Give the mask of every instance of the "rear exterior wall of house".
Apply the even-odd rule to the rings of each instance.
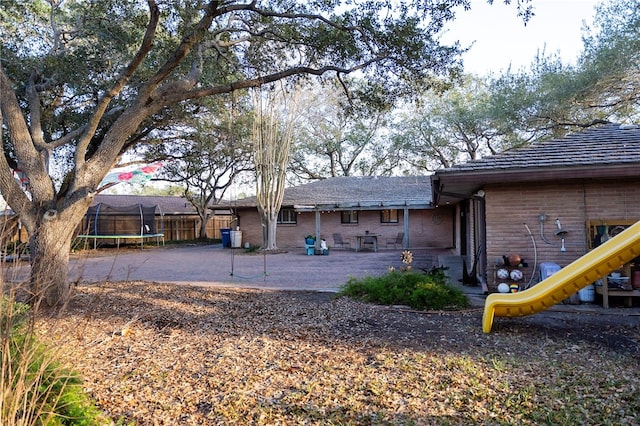
[[[640,179],[630,179],[625,181],[591,181],[563,183],[489,185],[485,187],[487,250],[487,279],[491,290],[497,286],[496,271],[503,256],[518,254],[529,266],[522,269],[525,275],[524,282],[528,282],[533,273],[535,284],[538,280],[538,265],[542,262],[554,262],[563,267],[585,254],[590,248],[588,238],[587,221],[640,221]],[[561,237],[555,233],[559,230],[555,219],[558,219],[565,234],[565,252],[561,251]],[[540,221],[540,214],[545,214],[545,221]]]
[[[326,240],[330,249],[334,246],[333,233],[340,233],[345,241],[350,242],[351,248],[355,248],[356,240],[356,235],[361,235],[368,231],[372,234],[377,235],[379,248],[383,249],[387,247],[386,240],[395,238],[399,232],[404,232],[404,223],[403,210],[398,210],[398,223],[381,223],[381,213],[377,210],[358,211],[358,223],[341,223],[341,213],[337,211],[321,212],[320,217],[321,237]],[[439,209],[409,210],[409,248],[451,248],[454,244],[454,207],[444,207]],[[316,226],[315,212],[302,212],[297,214],[296,224],[278,224],[276,241],[278,248],[298,248],[304,246],[304,237],[308,234],[315,234]],[[243,209],[238,212],[242,234],[243,244],[248,241],[250,245],[262,245],[262,235],[260,219],[256,210]]]

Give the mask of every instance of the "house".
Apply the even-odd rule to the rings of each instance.
[[[479,279],[485,279],[490,290],[494,290],[499,280],[495,274],[509,255],[520,256],[523,260],[524,283],[537,282],[540,264],[550,262],[564,267],[597,245],[599,238],[607,238],[640,219],[640,126],[606,124],[564,137],[538,143],[437,171],[432,178],[434,202],[437,206],[454,206],[458,220],[455,239],[461,243],[455,249],[471,263],[477,259]],[[627,273],[635,265],[626,265]]]
[[[431,185],[429,176],[405,176],[401,177],[360,176],[356,177],[335,177],[285,189],[282,205],[278,219],[276,242],[279,248],[304,247],[306,234],[318,235],[326,240],[330,248],[335,247],[332,234],[337,233],[353,248],[357,247],[358,237],[369,234],[376,236],[379,248],[383,248],[400,233],[404,234],[402,244],[394,248],[435,248],[448,249],[455,246],[454,235],[454,208],[450,206],[434,208],[431,202]],[[262,244],[262,227],[258,213],[256,196],[232,201],[228,204],[236,214],[244,242],[258,245]]]
[[[195,239],[200,226],[200,219],[191,203],[183,197],[175,196],[116,195],[99,194],[94,197],[92,207],[101,203],[115,207],[124,207],[136,205],[149,206],[156,206],[156,231],[164,234],[165,241],[182,241]],[[233,219],[228,210],[221,209],[207,225],[207,237],[221,239],[220,229],[229,227]]]

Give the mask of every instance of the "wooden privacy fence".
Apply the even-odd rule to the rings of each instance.
[[[164,241],[182,241],[195,239],[200,226],[200,218],[196,215],[170,215],[164,214]],[[14,214],[2,215],[0,222],[0,237],[3,247],[8,243],[13,242],[17,242],[28,243],[29,237],[25,228],[21,226],[18,217]],[[212,239],[221,239],[220,228],[232,228],[235,224],[233,215],[217,215],[210,218],[206,228],[207,238]],[[162,229],[162,224],[163,218],[158,215],[154,219],[158,230]],[[78,227],[77,233],[80,235],[85,233],[85,222]]]
[[[182,241],[195,239],[200,227],[200,218],[196,215],[169,215],[165,214],[164,219],[164,227],[165,241]],[[222,216],[218,215],[210,218],[207,224],[206,230],[207,238],[214,239],[221,239],[220,228],[230,228],[234,221],[233,216]]]

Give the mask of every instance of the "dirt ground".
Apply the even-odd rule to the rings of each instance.
[[[76,294],[63,314],[44,315],[38,324],[41,335],[85,379],[85,388],[112,419],[138,425],[323,424],[635,424],[640,412],[640,308],[604,309],[597,304],[557,305],[544,312],[523,318],[496,318],[490,335],[482,332],[483,299],[478,288],[461,286],[472,298],[473,307],[463,312],[417,312],[401,306],[379,306],[336,297],[334,292],[351,276],[383,273],[391,265],[400,265],[400,251],[372,253],[335,252],[327,256],[308,256],[295,252],[266,256],[234,254],[220,248],[195,246],[109,252],[100,251],[75,256],[72,273],[78,274]],[[24,266],[9,267],[14,276],[25,273]],[[432,259],[418,253],[417,262],[429,263]]]
[[[85,379],[85,388],[111,418],[140,425],[311,424],[549,424],[541,419],[569,410],[574,423],[559,421],[552,424],[632,424],[639,408],[640,318],[636,309],[620,313],[557,307],[534,316],[512,319],[496,318],[492,334],[481,333],[482,308],[477,307],[461,312],[417,312],[401,307],[387,307],[361,303],[325,292],[207,287],[127,281],[82,284],[65,313],[43,318],[39,324],[42,334]],[[591,395],[578,402],[563,402],[566,385],[574,392]],[[515,411],[512,395],[521,395]],[[576,419],[574,411],[585,415]]]

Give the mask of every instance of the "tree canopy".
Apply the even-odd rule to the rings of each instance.
[[[597,6],[593,28],[585,27],[583,34],[584,48],[576,64],[566,65],[554,54],[546,56],[540,55],[534,59],[529,70],[505,73],[491,80],[491,94],[494,104],[502,106],[504,122],[521,133],[527,139],[534,139],[561,136],[568,132],[609,121],[637,122],[640,92],[640,4],[631,0],[610,0]]]
[[[296,131],[296,145],[292,154],[290,173],[300,180],[308,180],[339,176],[360,175],[389,175],[398,164],[398,152],[389,139],[381,134],[387,123],[390,108],[380,99],[370,102],[375,95],[364,90],[364,82],[348,80],[350,89],[347,94],[342,87],[334,82],[329,82],[320,86],[309,85],[303,89],[311,96],[305,96]]]
[[[151,142],[137,148],[136,153],[150,162],[161,160],[164,165],[155,179],[178,184],[183,188],[182,194],[194,207],[200,218],[199,239],[207,239],[206,227],[211,214],[210,209],[212,205],[218,204],[240,174],[253,171],[251,142],[249,138],[252,114],[249,105],[234,96],[218,96],[200,104],[193,114],[174,121],[166,129],[156,130]]]
[[[466,0],[396,2],[392,0],[352,2],[328,1],[199,1],[191,2],[146,0],[5,0],[0,11],[0,112],[3,125],[2,142],[6,155],[0,158],[0,192],[20,216],[30,236],[32,292],[36,298],[44,296],[50,304],[66,300],[70,289],[67,279],[69,246],[74,233],[102,179],[126,151],[145,142],[160,121],[193,113],[198,99],[308,76],[340,78],[356,72],[366,77],[366,81],[383,91],[379,95],[389,102],[459,73],[459,45],[443,45],[438,38],[444,24],[455,17],[456,8],[470,7]],[[25,193],[12,174],[17,167],[29,178],[29,193]],[[529,0],[517,0],[524,14]]]

